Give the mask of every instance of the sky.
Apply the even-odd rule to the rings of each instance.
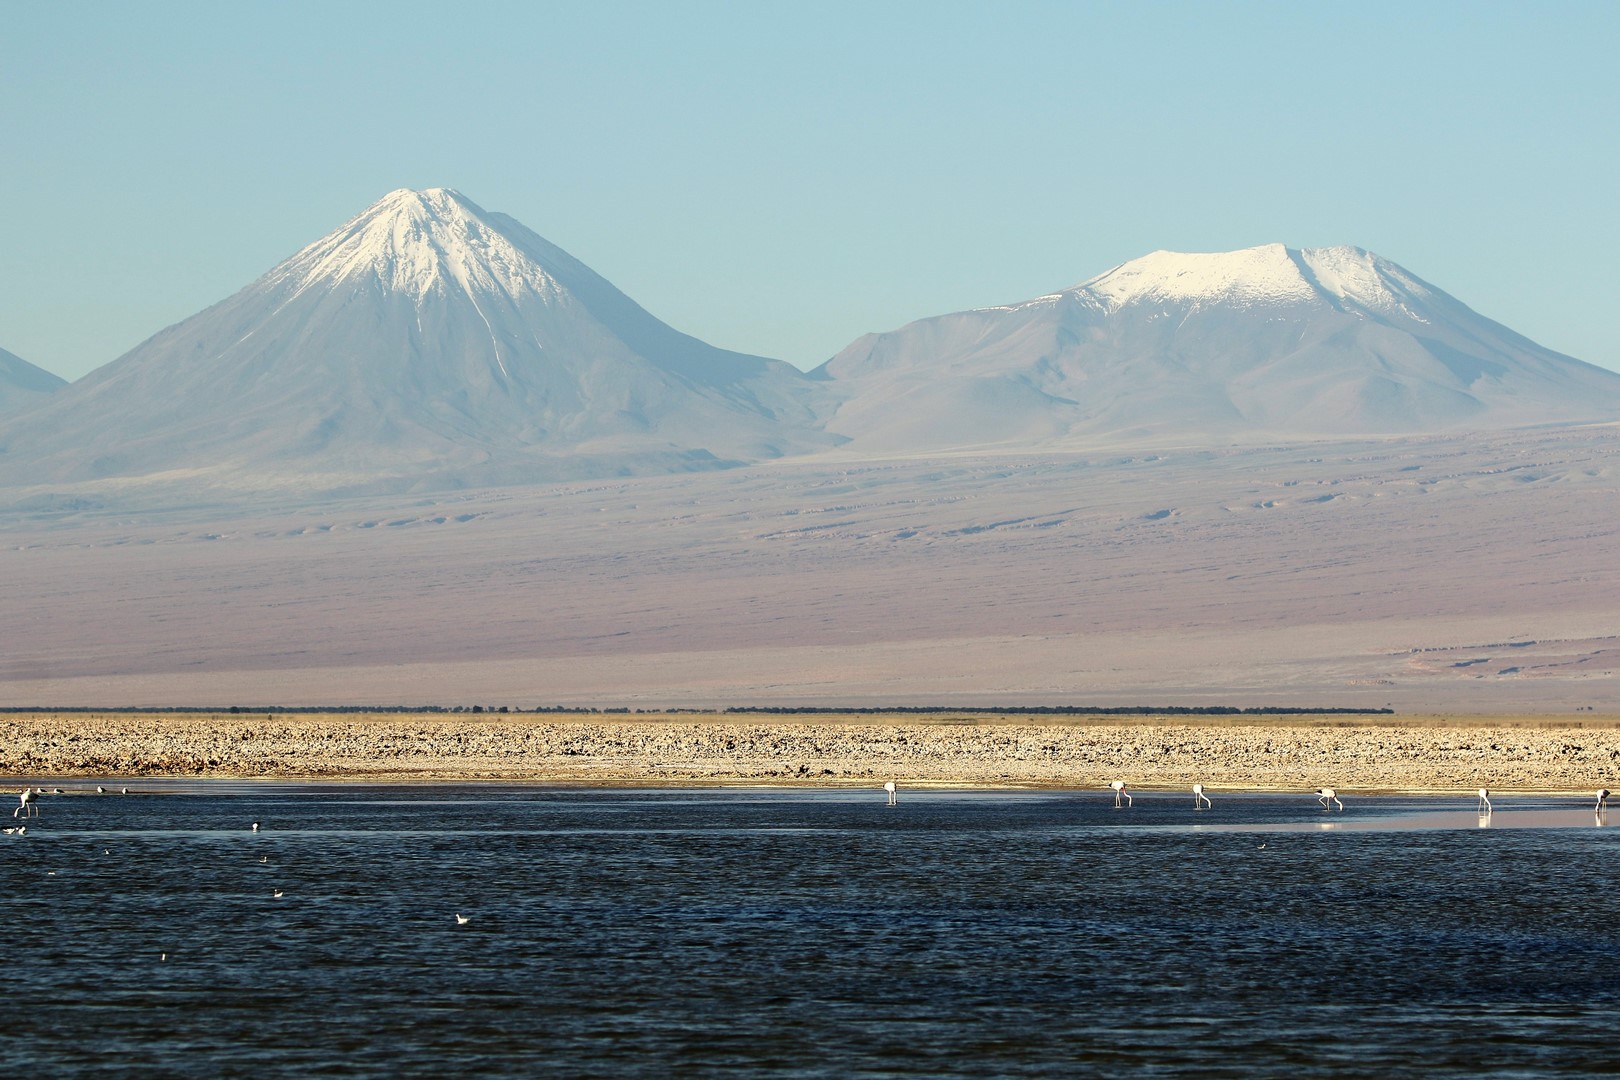
[[[0,2],[0,347],[73,380],[238,289],[394,188],[450,186],[559,244],[674,327],[720,346],[815,367],[855,338],[925,316],[1048,294],[1154,250],[1223,251],[1279,241],[1295,247],[1351,244],[1372,250],[1545,346],[1620,371],[1620,3],[1581,3],[906,3],[614,3],[76,3]]]

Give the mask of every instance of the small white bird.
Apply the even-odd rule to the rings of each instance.
[[[1316,789],[1315,793],[1319,801],[1325,809],[1331,809],[1330,803],[1337,805],[1341,812],[1344,808],[1342,802],[1337,798],[1335,789],[1328,787]]]
[[[1126,800],[1125,805],[1129,806],[1133,805],[1133,801],[1132,797],[1126,789],[1126,782],[1122,780],[1113,780],[1110,785],[1115,793],[1114,806],[1117,808],[1121,806],[1121,799]]]
[[[459,913],[455,915],[457,925],[466,925],[471,921],[470,916],[466,916]]]
[[[261,856],[260,863],[267,863],[267,856]]]
[[[255,820],[251,823],[250,828],[253,833],[256,833],[260,831],[260,822]]]
[[[104,794],[106,790],[104,786],[98,785],[95,790],[99,794]]]
[[[1493,811],[1493,807],[1489,798],[1489,792],[1488,788],[1482,787],[1478,789],[1478,801],[1477,808],[1481,813],[1489,814]]]
[[[895,781],[889,780],[884,783],[883,789],[887,794],[887,805],[893,806],[897,804],[897,786]]]
[[[1212,808],[1212,803],[1204,793],[1204,786],[1200,783],[1195,783],[1192,787],[1192,791],[1195,796],[1195,809]]]
[[[121,789],[121,794],[125,795],[129,794],[129,790],[126,786]]]
[[[273,898],[277,899],[282,898],[284,894],[283,890],[273,890]]]

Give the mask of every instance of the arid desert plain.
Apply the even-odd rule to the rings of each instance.
[[[0,526],[7,609],[0,631],[0,699],[11,707],[411,705],[545,707],[1192,705],[1391,708],[1401,713],[1616,713],[1620,702],[1620,429],[1599,427],[1205,450],[772,464],[722,472],[303,504],[292,494],[242,504],[121,512],[118,498],[20,502]]]

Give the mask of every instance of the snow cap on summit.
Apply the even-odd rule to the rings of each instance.
[[[530,291],[553,296],[559,291],[555,275],[578,265],[563,252],[531,233],[513,235],[482,208],[452,188],[400,189],[390,192],[330,234],[310,244],[272,272],[274,282],[294,281],[300,291],[316,284],[329,285],[369,271],[388,289],[419,297],[451,280],[464,291],[497,291],[508,296]]]
[[[1088,293],[1115,307],[1142,301],[1196,301],[1205,300],[1266,301],[1307,300],[1312,296],[1289,252],[1281,243],[1222,253],[1185,253],[1160,250],[1120,265],[1064,291],[1074,293]]]
[[[1350,301],[1378,311],[1400,310],[1402,296],[1428,293],[1424,286],[1393,263],[1354,246],[1294,249],[1275,243],[1230,252],[1200,253],[1157,251],[1111,269],[1064,292],[1092,296],[1111,311],[1133,303],[1223,303],[1241,306],[1309,303],[1327,297]]]

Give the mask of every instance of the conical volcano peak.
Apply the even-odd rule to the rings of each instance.
[[[453,188],[400,189],[391,192],[328,235],[311,244],[273,271],[278,283],[291,282],[297,290],[373,276],[385,289],[417,297],[452,285],[466,292],[499,292],[511,297],[529,292],[555,297],[560,287],[540,260],[565,255],[521,228],[504,229],[499,215],[491,215]]]
[[[838,442],[818,428],[827,390],[783,362],[718,349],[667,326],[572,256],[504,214],[486,211],[451,188],[393,191],[229,298],[165,330],[106,367],[0,423],[0,488],[15,482],[117,482],[123,477],[186,473],[246,487],[288,484],[351,492],[700,470],[798,453]]]

